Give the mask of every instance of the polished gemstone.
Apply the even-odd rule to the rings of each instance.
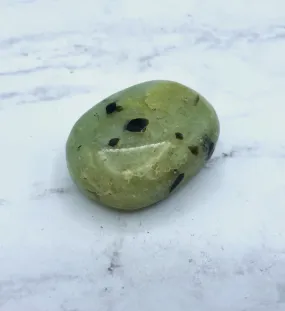
[[[112,95],[98,103],[80,117],[73,127],[67,141],[66,152],[68,168],[73,180],[81,190],[90,198],[103,204],[117,209],[134,210],[151,205],[166,198],[198,173],[213,153],[218,139],[220,130],[218,117],[214,109],[204,97],[195,91],[188,87],[176,82],[160,80],[156,80],[137,84]]]

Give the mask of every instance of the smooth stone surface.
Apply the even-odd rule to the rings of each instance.
[[[66,153],[69,171],[75,183],[88,197],[108,206],[119,209],[131,210],[146,207],[164,199],[199,172],[205,163],[212,155],[219,136],[219,122],[216,112],[206,99],[195,91],[177,82],[157,80],[137,84],[112,95],[90,109],[78,120],[72,129],[67,142]]]

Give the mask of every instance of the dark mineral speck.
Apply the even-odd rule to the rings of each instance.
[[[79,145],[77,148],[78,151],[81,149],[82,145]]]
[[[118,138],[113,138],[109,140],[108,145],[112,147],[116,146],[118,143],[120,139]]]
[[[129,121],[128,122],[125,127],[125,130],[132,132],[144,132],[149,123],[148,119],[142,118],[137,118]]]
[[[179,132],[176,132],[175,135],[177,139],[182,140],[183,140],[183,134]]]
[[[194,101],[194,105],[195,107],[198,103],[200,99],[200,97],[198,94]]]
[[[123,109],[123,107],[118,105],[116,108],[117,113],[118,112],[121,112]]]
[[[108,114],[112,114],[113,112],[117,111],[117,106],[116,102],[113,102],[109,104],[106,106],[106,113]]]
[[[181,183],[184,178],[184,173],[182,173],[177,176],[177,177],[174,181],[170,188],[170,192],[171,192]]]
[[[191,152],[193,155],[197,156],[199,154],[199,150],[198,146],[189,146],[188,148]]]
[[[206,135],[204,135],[202,142],[202,146],[204,153],[205,151],[206,156],[206,160],[209,160],[211,157],[214,151],[215,147],[215,145],[211,139]]]

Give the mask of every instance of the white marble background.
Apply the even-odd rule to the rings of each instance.
[[[285,0],[172,0],[96,0],[73,1],[67,0],[0,0],[0,291],[0,311],[7,311],[237,311],[285,311],[285,305],[285,76]],[[65,166],[64,149],[67,136],[73,124],[82,113],[109,94],[133,84],[151,79],[170,79],[189,85],[207,97],[216,108],[221,122],[221,137],[213,158],[199,176],[167,200],[155,207],[131,214],[120,214],[91,203],[81,196],[71,182]]]

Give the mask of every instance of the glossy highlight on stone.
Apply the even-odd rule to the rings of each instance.
[[[220,127],[218,118],[214,109],[206,99],[200,94],[188,87],[176,82],[160,80],[155,80],[134,85],[110,96],[94,106],[79,118],[73,127],[67,141],[66,148],[66,156],[69,172],[76,185],[90,198],[102,204],[113,208],[125,210],[134,210],[149,206],[166,198],[197,174],[212,155],[219,137]]]

